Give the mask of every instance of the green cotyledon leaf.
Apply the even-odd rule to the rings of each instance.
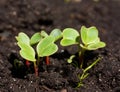
[[[42,57],[51,55],[55,53],[58,49],[57,45],[54,43],[55,39],[53,36],[48,36],[46,37],[39,42],[36,48],[36,50],[38,54],[39,57]]]
[[[78,31],[72,28],[67,28],[65,29],[64,29],[62,34],[63,36],[63,38],[60,43],[62,46],[67,46],[75,44],[79,43],[77,41],[77,37],[79,37],[79,33],[77,32]]]
[[[52,32],[50,34],[51,37],[52,35],[55,39],[55,41],[56,41],[61,38],[62,38],[62,33],[60,29],[56,29],[52,30]]]
[[[93,43],[98,39],[98,29],[97,31],[96,27],[91,27],[87,28],[84,26],[82,26],[80,31],[81,33],[81,38],[82,42],[86,45]]]
[[[48,35],[43,29],[40,33],[43,38],[48,36]]]
[[[25,33],[21,32],[18,34],[19,35],[15,37],[17,41],[21,43],[30,44],[30,39]]]
[[[88,45],[87,49],[90,50],[94,50],[105,47],[107,45],[103,42],[99,42],[92,44]]]
[[[35,52],[33,48],[29,45],[21,42],[17,43],[20,48],[21,48],[20,53],[21,56],[25,59],[30,61],[34,61],[32,62],[36,61],[35,56]]]
[[[35,33],[31,38],[30,41],[31,46],[32,45],[36,44],[43,38],[40,33],[40,32]]]

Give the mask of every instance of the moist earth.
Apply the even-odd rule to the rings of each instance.
[[[119,28],[120,20],[120,11],[119,13],[120,5],[120,0],[71,0],[71,2],[67,2],[63,0],[5,0],[0,0],[0,92],[120,92],[120,26]],[[102,41],[106,42],[107,46],[105,48],[99,49],[95,51],[87,52],[85,58],[85,62],[86,66],[90,65],[96,58],[100,57],[102,58],[93,68],[89,70],[89,76],[83,80],[84,86],[80,87],[81,88],[76,88],[77,84],[79,81],[78,74],[82,74],[82,70],[72,65],[67,63],[67,59],[68,59],[70,55],[77,53],[77,47],[75,46],[64,47],[60,46],[58,41],[59,48],[58,52],[51,56],[50,57],[50,65],[45,65],[45,60],[41,61],[39,69],[39,75],[40,76],[36,77],[33,70],[33,65],[31,62],[30,68],[27,68],[25,64],[25,60],[20,57],[19,53],[19,49],[16,43],[15,36],[20,32],[24,32],[30,36],[36,32],[44,30],[49,33],[55,28],[60,28],[62,31],[64,28],[71,27],[76,29],[79,31],[82,25],[84,25],[88,27],[92,26],[96,26],[99,30],[99,35]],[[22,66],[17,69],[14,65],[14,59],[18,59]]]

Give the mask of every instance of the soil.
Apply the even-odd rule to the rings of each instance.
[[[120,5],[120,0],[73,0],[67,3],[63,0],[5,0],[0,0],[0,92],[120,92],[120,26],[119,28],[120,20],[120,11],[119,13]],[[67,27],[71,27],[79,30],[83,24],[88,27],[92,26],[96,26],[99,30],[100,37],[102,41],[106,42],[107,46],[104,48],[95,51],[89,52],[86,57],[86,65],[88,65],[99,56],[99,57],[103,57],[102,58],[99,63],[89,70],[89,76],[83,81],[85,85],[79,88],[76,88],[77,84],[79,81],[78,74],[81,74],[81,69],[77,68],[72,65],[67,63],[66,61],[69,56],[77,52],[77,48],[73,46],[67,47],[63,47],[59,46],[58,52],[50,57],[50,65],[45,65],[45,60],[41,61],[41,65],[39,68],[39,75],[40,76],[36,77],[33,70],[32,63],[30,69],[26,67],[23,59],[19,55],[19,49],[16,43],[15,36],[20,32],[25,32],[30,36],[34,33],[45,29],[48,34],[52,29],[57,28],[63,29]],[[18,59],[22,61],[19,61],[22,67],[16,68],[13,63],[14,59]]]

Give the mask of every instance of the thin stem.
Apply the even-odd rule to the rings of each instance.
[[[40,58],[39,55],[37,59],[38,63],[40,62]]]
[[[86,73],[84,71],[80,78],[80,82],[81,81],[86,78],[89,74],[90,73]]]
[[[50,63],[49,56],[46,56],[46,65],[49,65]]]
[[[37,65],[38,67],[40,63],[40,59],[41,59],[38,55],[37,61]]]
[[[98,59],[93,62],[93,63],[83,70],[83,72],[81,76],[80,75],[78,76],[80,80],[80,82],[78,84],[77,88],[84,85],[82,84],[84,83],[82,83],[85,78],[90,74],[86,72],[88,71],[88,70],[92,68],[92,67],[98,63],[98,60],[99,62],[101,58],[98,58]]]
[[[85,68],[83,72],[85,73],[95,65],[99,62],[97,61],[100,61],[101,58],[96,59],[91,65],[90,65],[86,68]]]
[[[25,62],[27,67],[29,68],[30,64],[30,63],[27,59],[26,62]]]
[[[36,62],[34,62],[34,67],[35,75],[38,76],[38,65],[37,67]]]
[[[100,62],[100,58],[98,58],[98,59],[93,62],[93,63],[83,70],[83,73],[80,78],[82,80],[88,76],[88,75],[87,71],[92,68],[92,67],[98,63],[99,60]]]
[[[84,57],[85,49],[83,47],[82,49],[79,53],[79,63],[81,69],[83,67]]]

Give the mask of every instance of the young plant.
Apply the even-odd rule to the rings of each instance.
[[[83,62],[84,60],[83,61],[85,51],[87,50],[91,51],[89,50],[97,50],[97,49],[105,47],[106,45],[104,42],[100,41],[100,39],[98,35],[98,29],[97,31],[96,27],[93,27],[87,28],[84,26],[82,27],[81,28],[81,32],[80,30],[81,34],[81,37],[80,35],[82,42],[82,44],[80,44],[81,49],[82,49],[79,53],[81,63],[81,67],[83,66]]]
[[[63,38],[60,43],[63,46],[67,46],[74,45],[76,44],[79,48],[79,52],[78,50],[79,56],[79,62],[76,62],[78,63],[73,65],[77,66],[78,66],[78,67],[83,69],[83,71],[83,73],[80,77],[79,75],[80,83],[77,85],[79,86],[77,87],[82,86],[82,80],[88,76],[88,75],[87,71],[93,67],[100,59],[99,58],[96,60],[90,65],[86,68],[84,70],[83,67],[84,57],[85,51],[95,50],[101,48],[105,47],[107,45],[103,42],[99,40],[101,39],[98,37],[98,29],[97,31],[96,27],[91,27],[87,28],[84,26],[82,26],[80,32],[80,33],[76,30],[72,28],[68,28],[64,29],[62,34],[63,36]],[[72,61],[75,56],[76,55],[72,55],[68,60],[68,63],[72,63]]]
[[[48,60],[48,56],[52,55],[53,54],[58,50],[58,46],[55,43],[57,40],[61,38],[61,31],[58,29],[54,29],[50,34],[49,36],[45,31],[41,31],[40,33],[35,33],[31,38],[31,40],[25,33],[21,32],[17,35],[19,36],[16,36],[17,43],[20,48],[20,52],[21,58],[22,56],[25,60],[26,59],[27,64],[29,60],[30,61],[34,63],[34,68],[36,76],[38,76],[38,66],[41,58],[47,56],[47,58]],[[33,45],[36,45],[36,51],[33,47]],[[36,57],[37,55],[37,59]]]
[[[78,84],[76,88],[78,88],[82,86],[83,86],[83,80],[87,77],[88,77],[89,74],[88,71],[89,70],[95,65],[99,62],[97,61],[100,61],[100,58],[98,58],[98,59],[94,61],[94,62],[84,69],[83,68],[83,72],[81,76],[80,73],[78,76],[79,80]]]
[[[79,49],[79,56],[80,62],[77,63],[80,64],[80,68],[82,68],[82,66],[84,58],[84,54],[86,50],[94,50],[105,47],[106,44],[104,42],[100,41],[100,38],[98,36],[98,29],[97,31],[96,27],[93,27],[87,28],[84,26],[82,26],[80,32],[80,33],[76,30],[72,28],[68,28],[64,29],[62,34],[63,36],[63,38],[60,43],[63,47],[64,46],[76,45],[74,44],[78,45]],[[76,56],[72,55],[69,60],[70,64],[72,61],[72,59]],[[82,40],[82,44],[81,42]]]

